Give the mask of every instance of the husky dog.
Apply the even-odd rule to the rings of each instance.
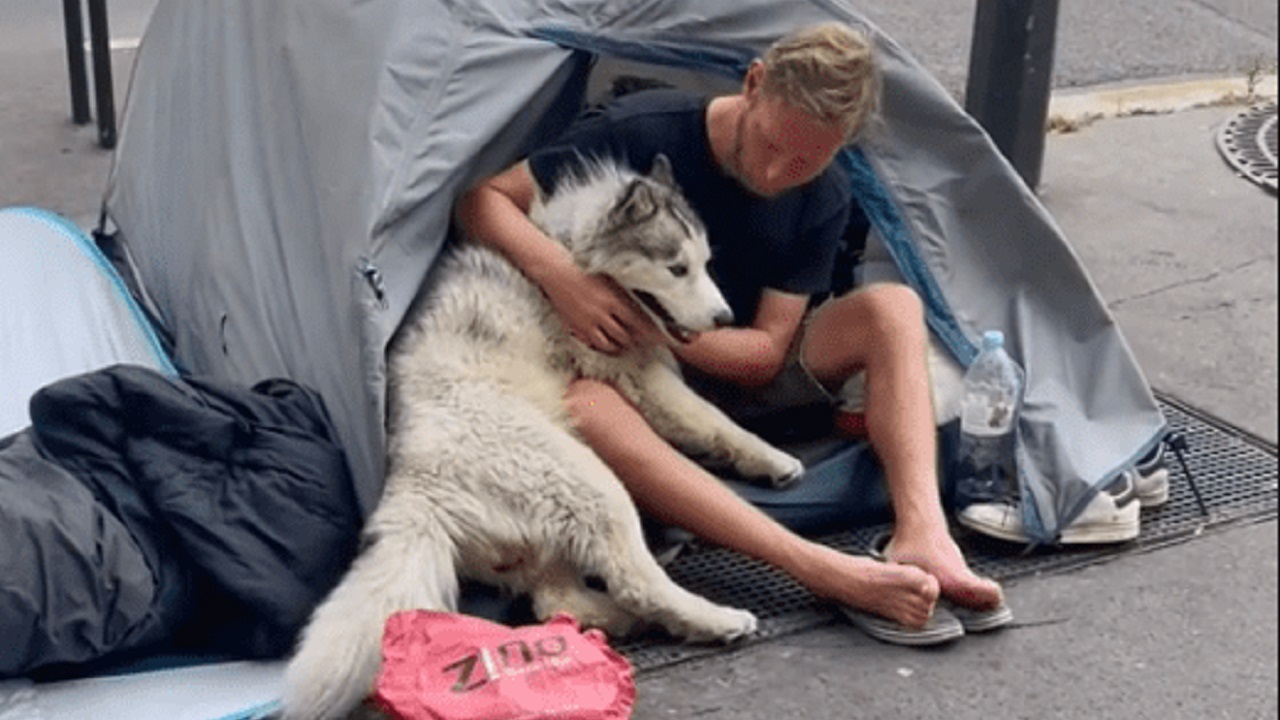
[[[736,425],[683,384],[670,351],[659,346],[616,357],[598,354],[570,337],[542,293],[501,255],[477,245],[462,244],[448,254],[390,354],[388,475],[383,498],[365,528],[366,546],[339,585],[315,612],[286,673],[285,718],[340,718],[369,692],[379,666],[383,624],[391,613],[405,609],[455,610],[461,576],[531,594],[535,613],[543,619],[563,610],[616,636],[627,633],[638,620],[692,641],[730,641],[754,632],[757,619],[749,612],[719,606],[674,584],[646,549],[637,512],[617,476],[573,433],[562,399],[575,375],[607,380],[623,391],[661,435],[688,452],[725,463],[739,474],[783,486],[801,475],[802,464]],[[667,335],[678,342],[732,320],[728,306],[706,272],[710,252],[703,227],[676,188],[667,159],[659,155],[647,177],[611,162],[595,162],[536,201],[530,218],[549,235],[564,243],[582,269],[611,277],[645,308]],[[586,578],[603,580],[603,591],[587,586]]]

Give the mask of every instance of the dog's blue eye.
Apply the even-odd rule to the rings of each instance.
[[[674,277],[684,277],[688,272],[688,266],[684,264],[677,264],[669,266],[669,270]]]

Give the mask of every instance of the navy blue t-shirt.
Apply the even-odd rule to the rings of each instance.
[[[551,192],[563,172],[579,170],[585,158],[612,159],[647,174],[658,152],[669,157],[677,183],[706,226],[712,251],[711,272],[741,326],[752,324],[763,289],[769,288],[793,294],[816,295],[830,290],[835,255],[852,212],[862,215],[851,197],[851,183],[844,169],[835,163],[812,182],[772,198],[757,197],[721,170],[711,153],[706,127],[708,98],[678,90],[663,89],[643,91],[627,95],[578,119],[558,140],[532,153],[528,160],[531,173],[544,194]]]

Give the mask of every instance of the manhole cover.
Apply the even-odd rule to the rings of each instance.
[[[1237,116],[1226,123],[1218,133],[1217,142],[1220,151],[1226,160],[1243,176],[1276,194],[1277,190],[1277,105],[1275,101],[1257,106]]]

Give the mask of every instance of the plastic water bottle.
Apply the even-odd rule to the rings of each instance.
[[[983,336],[981,352],[965,374],[957,484],[957,503],[959,507],[978,502],[994,502],[1017,495],[1018,486],[1014,449],[1015,426],[1024,386],[1024,371],[1008,354],[1004,347],[1004,335],[999,331],[987,331]]]

